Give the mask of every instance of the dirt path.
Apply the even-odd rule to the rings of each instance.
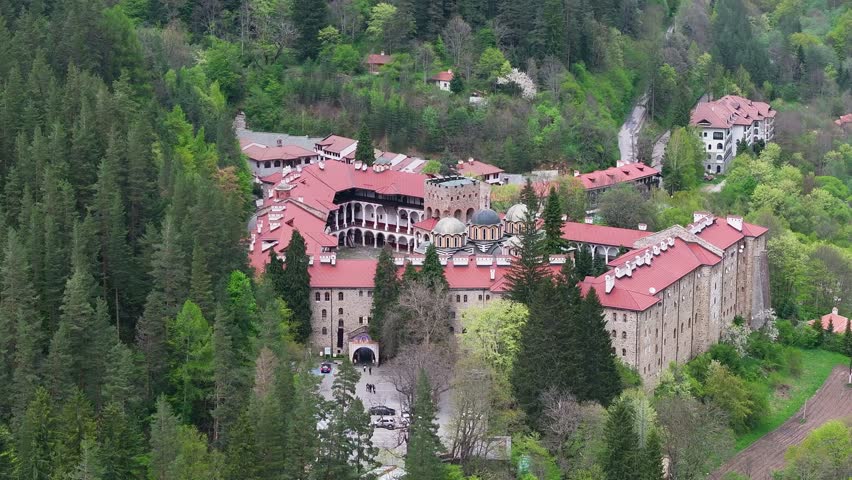
[[[832,372],[824,384],[799,412],[778,428],[763,437],[742,451],[709,477],[713,480],[721,479],[727,472],[737,472],[748,476],[753,480],[771,480],[771,472],[784,467],[784,455],[788,447],[802,442],[808,433],[829,420],[846,417],[852,415],[852,389],[846,386],[848,378],[848,367],[838,366]],[[801,423],[804,408],[808,409],[806,421]]]

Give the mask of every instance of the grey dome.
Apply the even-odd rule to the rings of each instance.
[[[483,209],[474,213],[471,219],[471,224],[476,225],[488,226],[489,225],[496,225],[500,224],[500,219],[498,215],[494,210],[488,209]]]
[[[466,232],[466,225],[454,217],[444,217],[435,226],[432,231],[435,234],[447,235],[462,234]]]
[[[527,209],[526,205],[522,204],[516,204],[509,208],[505,216],[505,220],[509,222],[519,222],[524,221],[527,213]]]

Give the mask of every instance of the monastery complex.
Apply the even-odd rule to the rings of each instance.
[[[340,149],[326,138],[311,153],[289,148],[287,152],[304,154],[294,166],[283,167],[274,173],[256,176],[263,193],[251,225],[249,255],[255,270],[262,271],[273,250],[281,256],[296,228],[305,237],[310,264],[314,348],[321,353],[353,356],[359,348],[368,348],[378,357],[380,345],[368,336],[376,258],[354,259],[344,253],[354,247],[364,250],[390,247],[401,272],[406,262],[421,266],[427,245],[434,244],[444,265],[452,304],[453,333],[462,334],[461,313],[466,307],[484,305],[505,295],[507,288],[506,276],[512,265],[527,207],[517,204],[502,214],[491,209],[489,177],[477,175],[434,178],[412,169],[396,168],[392,161],[377,162],[370,166],[346,159],[350,144],[335,156],[328,148]],[[756,323],[755,316],[769,306],[765,228],[745,223],[740,216],[717,217],[707,212],[695,212],[693,223],[652,233],[639,224],[635,230],[566,221],[562,231],[571,249],[549,259],[549,268],[555,271],[580,248],[605,259],[609,270],[599,277],[586,277],[580,284],[583,294],[594,288],[604,308],[614,354],[652,382],[671,362],[686,362],[719,340],[724,329],[737,315]],[[477,161],[482,171],[493,172],[496,168]]]

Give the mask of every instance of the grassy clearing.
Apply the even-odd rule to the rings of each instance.
[[[757,427],[747,433],[737,437],[736,444],[736,451],[742,450],[760,438],[778,427],[795,414],[812,395],[819,389],[835,366],[848,364],[848,358],[842,354],[820,350],[811,350],[799,349],[802,356],[801,376],[795,377],[785,368],[766,379],[766,388],[770,390],[769,405],[769,413]]]

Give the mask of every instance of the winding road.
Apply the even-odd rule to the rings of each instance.
[[[847,386],[848,376],[848,366],[837,366],[832,372],[824,384],[799,412],[775,430],[761,438],[731,459],[708,478],[715,480],[720,480],[726,473],[735,472],[748,476],[752,480],[771,480],[773,471],[782,469],[785,463],[784,455],[788,447],[801,443],[808,433],[831,420],[852,416],[852,388]]]

